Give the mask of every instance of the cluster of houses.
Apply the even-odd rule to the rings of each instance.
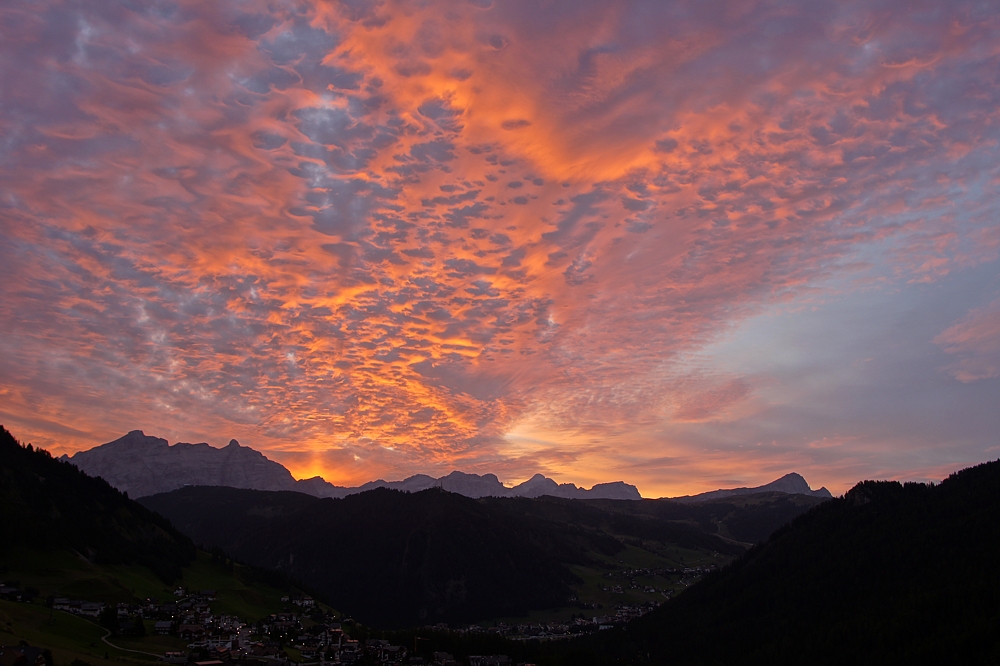
[[[30,588],[23,590],[15,583],[11,584],[0,582],[0,599],[12,601],[29,601],[37,595],[37,591]]]
[[[451,630],[458,634],[482,633],[502,636],[510,640],[523,641],[541,641],[565,639],[582,634],[595,632],[628,622],[658,607],[659,602],[652,601],[640,604],[619,604],[608,613],[588,618],[581,614],[569,620],[532,623],[514,624],[501,623],[491,627],[472,626],[466,629]]]
[[[154,634],[177,636],[188,649],[169,652],[162,658],[165,663],[193,666],[291,666],[292,661],[324,665],[364,663],[385,664],[424,664],[436,666],[519,666],[503,655],[478,655],[459,662],[449,653],[435,652],[430,660],[410,652],[407,648],[381,639],[355,640],[345,633],[337,618],[317,608],[314,600],[307,596],[281,598],[290,606],[253,624],[245,623],[238,616],[213,613],[211,603],[217,599],[214,590],[189,591],[179,587],[174,593],[175,599],[164,602],[151,598],[141,603],[111,606],[98,602],[57,597],[51,601],[53,609],[107,622],[109,618],[117,618],[119,633],[129,633],[129,627],[144,627],[151,621]],[[620,604],[607,613],[589,618],[580,615],[566,621],[485,626],[475,625],[459,629],[449,629],[446,624],[428,627],[437,631],[459,634],[493,634],[517,641],[557,640],[602,630],[634,619],[656,607],[657,601],[643,604]],[[627,578],[662,573],[658,570],[627,570],[620,575]],[[703,570],[669,570],[670,574],[701,574]],[[18,659],[17,666],[41,666]],[[8,595],[16,596],[16,589],[9,587]]]
[[[650,578],[657,576],[669,579],[677,577],[680,584],[686,587],[705,574],[715,570],[716,566],[714,564],[707,567],[677,568],[645,568],[627,569],[620,572],[605,572],[604,577],[609,579],[620,578],[628,581],[627,589],[640,590],[649,594],[660,593],[665,597],[669,598],[674,590],[667,588],[657,588],[648,584],[639,583],[636,579],[641,577]],[[626,585],[608,585],[602,587],[603,591],[615,594],[624,594]]]
[[[52,605],[52,609],[65,611],[77,615],[95,618],[99,617],[106,607],[104,603],[65,598],[55,598]]]

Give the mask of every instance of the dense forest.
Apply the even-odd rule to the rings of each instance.
[[[733,558],[789,520],[823,500],[819,498],[768,493],[762,496],[688,505],[664,500],[574,500],[549,497],[473,499],[435,489],[409,494],[383,488],[340,499],[321,499],[293,492],[274,492],[215,487],[190,487],[138,500],[168,518],[180,529],[206,547],[219,547],[246,562],[283,571],[313,587],[338,608],[347,609],[363,621],[379,627],[411,626],[439,622],[467,622],[523,614],[529,610],[565,606],[579,580],[568,565],[605,567],[628,543],[665,545]]]
[[[619,630],[556,649],[544,650],[539,660],[551,664],[654,664],[811,663],[817,664],[946,663],[1000,663],[1000,521],[1000,464],[998,460],[958,472],[938,485],[866,481],[857,485],[843,497],[825,502],[795,520],[729,566],[708,577],[657,610]]]
[[[387,627],[474,619],[522,613],[531,608],[563,604],[572,593],[569,585],[577,580],[560,562],[568,558],[582,561],[588,549],[613,553],[624,547],[612,537],[582,529],[568,529],[554,535],[545,521],[513,516],[462,496],[436,489],[410,494],[382,488],[342,499],[319,499],[294,493],[198,487],[141,499],[145,505],[166,514],[182,529],[206,546],[220,546],[243,561],[284,571],[305,582],[339,608],[347,609],[364,622]]]

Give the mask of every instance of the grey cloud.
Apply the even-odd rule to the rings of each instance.
[[[445,162],[453,160],[456,158],[454,151],[455,146],[452,142],[442,139],[438,139],[432,141],[414,144],[411,148],[410,153],[414,158],[424,162],[432,161],[439,162]]]
[[[287,140],[283,137],[278,135],[266,132],[259,132],[254,135],[254,146],[263,150],[273,150],[279,148],[285,144]]]
[[[526,252],[524,248],[518,248],[509,253],[506,257],[505,256],[500,264],[504,267],[519,267],[521,263],[526,255]]]
[[[418,108],[418,112],[423,116],[433,121],[442,129],[446,131],[453,132],[461,130],[463,126],[458,123],[458,118],[462,115],[463,110],[453,108],[448,100],[437,98],[433,98],[425,101]]]
[[[250,39],[255,40],[275,26],[278,22],[274,16],[267,14],[254,14],[242,13],[232,19],[232,24],[238,28],[240,32]]]
[[[311,140],[319,144],[332,145],[344,148],[353,141],[371,138],[374,134],[374,127],[357,121],[345,109],[337,108],[317,108],[313,107],[295,111],[292,115],[299,119],[299,129]]]
[[[646,210],[651,206],[651,202],[644,200],[627,197],[622,197],[622,204],[625,209],[635,212],[641,212]]]
[[[261,50],[268,54],[278,64],[290,64],[302,58],[317,62],[323,59],[338,43],[337,38],[323,30],[311,26],[303,20],[298,20],[272,38],[265,40],[260,43]]]
[[[467,228],[470,219],[476,219],[484,217],[491,207],[481,201],[471,205],[452,209],[445,216],[449,223],[449,226],[460,228]]]
[[[507,130],[515,130],[530,126],[531,122],[525,119],[510,119],[502,122],[501,125],[502,129]]]
[[[450,259],[443,262],[455,277],[465,277],[475,275],[490,275],[495,273],[497,269],[487,266],[482,266],[470,260],[464,259]]]

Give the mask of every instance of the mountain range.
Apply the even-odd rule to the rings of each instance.
[[[335,486],[318,476],[301,480],[295,480],[287,468],[249,447],[242,446],[234,438],[225,448],[216,448],[204,443],[175,443],[135,430],[114,441],[62,458],[90,475],[102,477],[117,489],[135,498],[167,492],[187,486],[218,486],[271,491],[293,491],[323,498],[340,498],[378,488],[394,489],[412,493],[432,488],[438,488],[472,498],[493,497],[537,497],[550,496],[568,499],[605,499],[638,500],[642,498],[637,488],[622,481],[596,484],[589,490],[570,483],[561,484],[538,473],[515,487],[507,487],[493,474],[478,475],[455,471],[438,478],[420,473],[400,481],[375,480],[356,487]],[[725,497],[763,492],[779,492],[828,498],[832,496],[825,488],[813,491],[801,475],[791,473],[765,486],[715,491],[677,499],[684,502],[696,502]]]
[[[800,475],[794,472],[785,475],[778,479],[762,486],[715,490],[695,495],[670,498],[676,501],[687,503],[693,503],[732,497],[757,494],[765,492],[778,492],[782,493],[808,495],[827,499],[832,498],[832,494],[824,487],[817,490],[812,490],[804,478]]]
[[[212,584],[243,604],[255,594],[279,595],[278,589],[246,588],[248,579],[264,574],[287,585],[288,575],[309,580],[320,600],[382,626],[411,626],[443,621],[464,622],[576,602],[588,610],[601,601],[606,609],[645,592],[645,584],[677,588],[671,599],[627,626],[560,641],[505,641],[500,637],[425,629],[374,635],[465,655],[484,654],[485,641],[520,661],[549,666],[764,663],[997,663],[1000,584],[995,562],[1000,543],[1000,460],[959,471],[938,484],[863,481],[835,500],[775,490],[690,501],[652,500],[635,501],[498,498],[470,499],[434,488],[409,494],[382,488],[341,499],[321,499],[306,494],[214,487],[186,487],[136,502],[107,484],[16,440],[0,426],[0,569],[6,580],[28,574],[36,594],[79,594],[107,601],[138,601],[133,584],[152,590],[176,580],[194,580],[212,566]],[[44,643],[65,638],[42,605],[1,601],[12,637],[33,607],[48,629],[38,637]],[[715,560],[721,565],[692,584],[690,567]],[[353,636],[372,636],[371,627],[353,627]],[[214,556],[194,550],[197,542],[213,547]],[[247,562],[236,566],[222,549]],[[162,581],[146,582],[151,572]]]

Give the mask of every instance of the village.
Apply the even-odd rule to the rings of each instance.
[[[150,634],[177,637],[178,649],[166,651],[159,660],[167,664],[199,666],[274,666],[344,664],[425,664],[437,666],[517,666],[506,655],[472,655],[460,661],[446,651],[419,655],[411,647],[376,638],[354,639],[355,622],[323,608],[307,595],[281,597],[286,609],[255,622],[249,622],[234,615],[213,613],[212,603],[219,599],[215,590],[191,590],[177,588],[168,602],[149,597],[140,603],[105,604],[93,601],[57,597],[46,600],[51,608],[90,619],[109,630],[108,644],[114,647],[116,637],[141,638]],[[514,641],[552,641],[608,629],[641,616],[658,606],[657,601],[639,604],[622,603],[589,618],[580,613],[568,620],[541,622],[497,622],[489,626],[475,625],[459,628],[439,624],[423,628],[431,633],[460,636],[491,635]],[[4,596],[10,600],[29,601],[31,597],[7,585]]]

